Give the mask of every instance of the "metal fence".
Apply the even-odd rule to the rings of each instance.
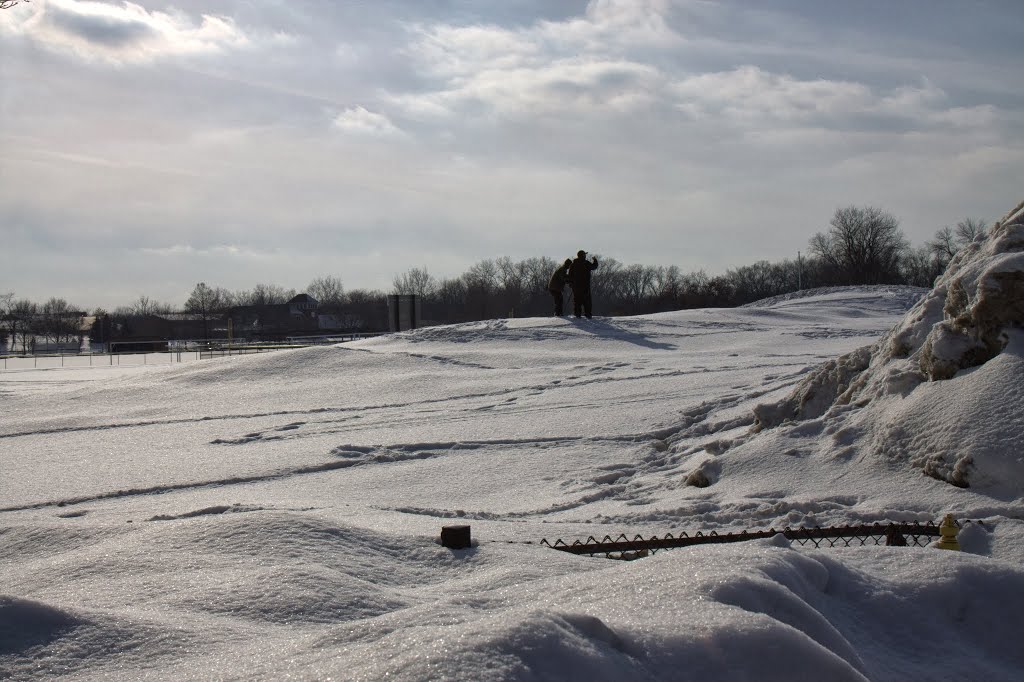
[[[172,364],[195,360],[234,355],[240,355],[306,347],[316,345],[331,345],[380,335],[375,333],[353,333],[308,337],[290,337],[281,342],[243,341],[225,339],[169,341],[169,350],[128,352],[89,352],[14,354],[0,356],[2,370],[48,369],[68,367],[133,366]]]
[[[214,347],[204,350],[197,351],[199,359],[208,359],[218,357],[253,354],[278,351],[287,349],[302,348],[307,346],[303,345],[288,344],[286,345],[277,344],[273,345],[256,345]]]
[[[102,367],[163,365],[200,359],[198,351],[162,351],[164,352],[108,353],[40,354],[3,356],[0,360],[0,370],[10,370],[47,369],[82,367]]]
[[[266,339],[224,338],[172,340],[168,341],[168,345],[171,350],[203,351],[238,350],[249,348],[276,349],[295,348],[319,345],[330,345],[378,336],[383,334],[379,332],[363,333],[363,332],[293,336],[272,340]]]
[[[559,539],[551,542],[543,538],[540,543],[553,549],[579,555],[602,555],[608,558],[630,560],[647,556],[660,550],[698,545],[740,542],[773,537],[780,534],[802,546],[824,547],[887,546],[926,546],[941,535],[939,526],[932,522],[922,523],[913,522],[802,528],[790,528],[720,533],[716,531],[674,534],[646,538],[639,534],[629,539],[624,533],[614,538],[608,534],[600,539],[590,536],[585,541],[577,540],[567,543]]]

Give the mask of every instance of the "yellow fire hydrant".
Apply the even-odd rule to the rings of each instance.
[[[956,523],[954,516],[951,514],[946,514],[939,527],[941,538],[935,546],[941,549],[956,550],[960,550],[960,545],[957,539],[959,528]]]

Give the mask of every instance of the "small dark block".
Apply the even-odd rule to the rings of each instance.
[[[442,546],[453,549],[462,549],[471,547],[471,529],[469,525],[453,525],[449,526],[443,526],[441,532],[441,542]]]
[[[891,526],[887,529],[886,538],[886,546],[907,546],[906,538],[893,527]]]

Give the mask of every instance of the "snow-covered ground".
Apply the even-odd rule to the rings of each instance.
[[[897,381],[845,403],[821,392],[848,364],[835,359],[876,342],[905,318],[924,290],[879,286],[810,292],[736,309],[695,310],[629,318],[500,320],[431,328],[333,346],[160,366],[12,370],[0,374],[0,679],[369,679],[1018,680],[1024,673],[1024,509],[1021,450],[1024,331],[1011,330],[1003,353],[944,382]],[[940,521],[945,513],[978,521],[961,531],[962,553],[917,547],[805,548],[782,539],[668,550],[631,562],[568,555],[538,544],[547,539],[895,521]],[[450,551],[436,542],[443,524],[470,523],[475,547]],[[946,460],[966,471],[968,488],[942,480]],[[975,454],[976,470],[955,454]],[[697,471],[709,486],[688,485]]]

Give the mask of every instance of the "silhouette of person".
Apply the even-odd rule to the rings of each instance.
[[[572,263],[572,259],[566,259],[564,263],[556,268],[549,281],[548,289],[552,296],[554,304],[554,315],[559,316],[563,315],[563,291],[568,279],[569,269]]]
[[[578,319],[583,313],[588,319],[592,318],[591,272],[599,266],[595,256],[590,261],[586,260],[587,252],[580,250],[577,254],[577,258],[572,261],[569,270],[569,278],[574,300],[574,314]]]

